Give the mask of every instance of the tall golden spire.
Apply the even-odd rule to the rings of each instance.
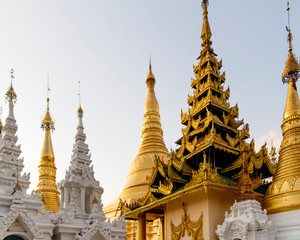
[[[265,202],[265,205],[269,213],[275,213],[293,210],[300,209],[300,105],[299,96],[297,91],[296,82],[299,78],[300,68],[299,64],[292,50],[292,36],[290,27],[290,23],[287,29],[288,33],[289,53],[285,68],[282,75],[282,79],[283,83],[288,83],[288,91],[285,109],[283,117],[282,130],[283,139],[281,143],[281,147],[279,153],[279,159],[275,174],[273,178],[273,182],[268,189]],[[289,15],[289,2],[287,9]]]
[[[202,45],[203,47],[207,45],[211,45],[213,43],[210,40],[212,35],[208,19],[208,12],[207,8],[209,4],[208,1],[209,0],[203,0],[202,4],[203,12],[203,23],[201,37],[203,42]]]
[[[126,184],[124,188],[112,203],[104,208],[104,211],[107,217],[113,217],[117,208],[120,199],[129,203],[134,200],[144,197],[147,193],[149,188],[149,184],[146,177],[151,175],[153,171],[154,163],[156,157],[162,157],[165,159],[168,157],[169,153],[165,145],[163,138],[163,132],[161,127],[159,109],[159,105],[155,95],[154,87],[155,83],[155,78],[152,71],[151,60],[149,66],[149,72],[146,78],[146,82],[148,89],[147,95],[144,107],[144,114],[142,134],[142,138],[139,149],[135,158],[132,162],[129,171]]]
[[[56,181],[56,170],[55,161],[52,144],[51,135],[50,131],[54,129],[54,123],[51,117],[49,110],[49,95],[47,98],[47,111],[41,123],[41,127],[45,131],[45,135],[41,155],[41,159],[39,167],[39,178],[36,192],[37,191],[41,190],[41,198],[44,202],[44,206],[47,211],[51,209],[53,213],[59,211],[60,202],[59,199],[59,192],[57,188]],[[49,92],[49,86],[48,88],[48,94]]]
[[[140,156],[144,154],[168,154],[168,151],[165,145],[163,138],[163,132],[161,127],[159,109],[159,105],[155,95],[154,87],[155,83],[155,78],[152,72],[151,60],[150,59],[149,68],[149,72],[146,78],[146,82],[148,89],[147,97],[145,102],[144,109],[144,120],[142,134],[142,140],[136,157]]]

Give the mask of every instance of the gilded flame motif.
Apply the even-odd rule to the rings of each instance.
[[[220,176],[217,171],[217,169],[212,169],[211,164],[207,162],[206,158],[207,158],[206,154],[204,152],[204,157],[203,155],[204,160],[199,166],[199,170],[197,171],[193,171],[192,174],[192,178],[188,184],[186,184],[185,188],[187,188],[193,186],[197,184],[206,183],[215,183],[228,185],[228,183],[220,177]]]
[[[193,240],[204,240],[203,235],[203,214],[201,211],[201,215],[197,221],[192,221],[190,218],[190,214],[187,213],[187,211],[186,207],[183,202],[183,206],[184,214],[182,217],[182,222],[177,226],[174,225],[172,219],[171,222],[171,240],[179,240],[185,237],[185,235],[189,236]]]
[[[281,125],[283,138],[281,144],[278,163],[275,174],[273,178],[273,183],[269,186],[265,201],[265,206],[269,213],[276,213],[300,209],[300,103],[296,85],[297,79],[298,81],[300,69],[299,64],[292,52],[292,37],[290,27],[288,29],[289,53],[285,68],[282,76],[282,80],[284,83],[288,83],[288,90],[285,110],[284,113],[282,127]]]
[[[239,179],[238,183],[239,190],[238,201],[255,200],[255,197],[253,189],[253,184],[251,179],[249,175],[248,168],[247,154],[248,150],[247,146],[245,142],[243,142],[243,146],[241,152],[242,152],[243,164],[242,175]],[[260,184],[261,182],[261,177],[260,179]]]

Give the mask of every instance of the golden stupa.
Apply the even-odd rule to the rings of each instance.
[[[168,158],[169,153],[165,145],[163,138],[163,133],[160,121],[159,105],[155,95],[154,87],[155,83],[155,78],[152,72],[151,61],[149,67],[149,72],[146,78],[146,82],[148,90],[146,101],[144,107],[144,114],[141,143],[136,156],[132,162],[130,167],[125,186],[116,198],[108,205],[104,207],[104,213],[108,218],[115,217],[116,212],[120,199],[124,202],[125,200],[128,204],[132,201],[144,197],[147,193],[149,188],[149,184],[146,177],[152,175],[155,157],[161,157],[164,159]]]
[[[285,68],[282,75],[282,80],[284,83],[288,83],[288,90],[285,109],[283,116],[282,131],[283,138],[281,144],[278,163],[275,174],[273,178],[273,182],[268,189],[265,202],[265,206],[269,213],[276,213],[300,209],[300,102],[297,90],[296,81],[298,80],[300,71],[300,66],[292,50],[292,35],[289,27],[288,30],[289,53]]]
[[[52,210],[52,213],[58,212],[60,207],[59,192],[57,188],[56,181],[56,170],[55,161],[52,144],[51,135],[50,131],[54,129],[54,123],[51,117],[49,110],[49,98],[47,98],[47,111],[42,121],[41,126],[45,131],[45,135],[41,155],[41,161],[39,167],[39,178],[37,187],[36,192],[41,190],[41,199],[44,203],[45,210]]]

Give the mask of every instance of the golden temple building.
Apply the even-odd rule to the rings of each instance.
[[[282,127],[283,137],[277,165],[276,150],[272,147],[269,152],[264,144],[257,153],[255,149],[254,140],[250,140],[249,125],[239,118],[239,105],[230,106],[230,88],[224,89],[226,78],[222,68],[222,60],[218,60],[212,46],[212,34],[208,18],[208,0],[202,0],[203,22],[201,35],[202,47],[197,63],[193,68],[195,77],[191,79],[192,95],[187,98],[188,112],[181,111],[182,137],[176,141],[178,148],[168,154],[167,150],[160,151],[166,147],[161,144],[155,146],[158,142],[154,137],[149,137],[147,143],[152,145],[154,149],[149,147],[147,153],[152,159],[144,163],[139,158],[146,148],[145,128],[147,121],[146,114],[150,105],[155,109],[159,118],[157,99],[149,97],[149,79],[155,79],[150,68],[146,81],[148,86],[148,94],[146,102],[141,144],[136,157],[131,165],[125,187],[114,201],[103,209],[108,218],[117,218],[124,214],[128,222],[127,229],[127,239],[207,239],[211,240],[256,239],[300,239],[300,195],[300,124],[300,103],[296,85],[300,70],[300,65],[292,50],[292,35],[289,27],[289,53],[282,79],[288,84],[288,94]],[[152,123],[151,136],[155,136],[159,127],[159,133],[162,126]],[[163,143],[162,134],[159,143]]]
[[[17,144],[17,126],[13,110],[17,97],[12,84],[15,72],[11,71],[11,84],[5,96],[10,108],[4,127],[0,118],[0,220],[0,239],[9,240],[113,240],[262,240],[300,240],[300,101],[297,89],[297,81],[300,76],[300,63],[296,56],[290,24],[288,24],[288,55],[281,78],[282,82],[287,84],[287,95],[281,128],[283,137],[277,160],[274,146],[269,151],[265,144],[256,151],[254,140],[250,138],[249,125],[240,117],[238,104],[230,105],[230,88],[224,86],[227,81],[222,62],[213,48],[213,37],[209,21],[208,0],[202,0],[202,29],[199,44],[200,52],[195,65],[191,67],[194,76],[189,82],[193,94],[187,96],[187,111],[180,110],[182,128],[180,138],[176,140],[177,148],[169,152],[164,141],[158,102],[155,91],[156,80],[152,68],[151,59],[145,81],[147,88],[140,145],[129,169],[127,179],[123,189],[109,205],[103,207],[102,200],[103,189],[96,177],[83,122],[84,113],[81,105],[79,84],[79,106],[77,112],[77,125],[70,163],[63,179],[57,184],[54,152],[52,144],[51,133],[54,129],[54,122],[51,116],[48,95],[46,113],[41,123],[41,127],[45,132],[40,159],[38,186],[30,195],[25,192],[30,187],[29,174],[20,175],[24,166],[20,148]],[[288,16],[290,8],[287,4]]]
[[[45,131],[44,141],[41,153],[41,159],[39,167],[39,178],[37,187],[36,192],[40,191],[41,199],[44,203],[45,210],[49,211],[50,210],[54,213],[59,211],[60,204],[59,193],[56,182],[56,171],[55,160],[52,143],[51,137],[51,133],[54,129],[54,122],[51,117],[49,109],[49,97],[47,97],[47,110],[41,124],[41,128]]]

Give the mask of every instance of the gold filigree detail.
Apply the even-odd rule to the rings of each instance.
[[[155,198],[153,194],[150,190],[150,188],[148,192],[147,193],[145,197],[144,195],[144,197],[137,200],[137,203],[141,206],[143,206],[151,203],[157,200],[157,198]]]
[[[130,208],[129,208],[127,203],[126,200],[122,201],[121,197],[119,200],[119,203],[115,213],[115,218],[116,216],[117,220],[120,220],[121,216],[125,213],[129,212],[130,210]]]
[[[166,184],[162,184],[160,180],[159,183],[159,185],[158,192],[162,193],[164,195],[169,195],[172,191],[173,187],[173,183],[171,179],[167,177],[166,178]]]
[[[191,187],[191,186],[205,182],[227,184],[227,182],[221,178],[217,171],[217,169],[212,169],[211,164],[206,161],[207,156],[205,155],[207,154],[203,153],[203,162],[199,164],[199,170],[197,171],[193,171],[192,174],[192,178],[188,184],[186,184],[185,188]]]
[[[184,215],[182,216],[182,220],[180,224],[179,225],[175,227],[172,220],[171,221],[171,240],[180,240],[180,239],[185,237],[185,235],[190,236],[192,240],[204,240],[203,233],[203,214],[201,211],[201,215],[197,221],[192,221],[190,218],[190,214],[188,214],[185,205],[183,204]]]

